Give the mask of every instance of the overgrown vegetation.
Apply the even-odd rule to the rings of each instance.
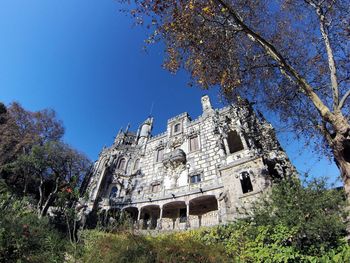
[[[247,218],[230,224],[209,228],[201,228],[196,230],[153,236],[138,236],[129,231],[116,232],[116,227],[111,232],[91,231],[84,231],[82,241],[81,260],[85,262],[115,262],[116,257],[121,262],[350,262],[350,249],[345,240],[345,235],[344,192],[336,189],[328,190],[324,179],[314,180],[303,185],[296,179],[282,181],[275,185],[269,193],[254,205],[251,213],[247,214]]]
[[[30,262],[34,263],[47,262],[63,262],[66,242],[64,236],[54,229],[50,224],[47,218],[39,219],[34,211],[30,202],[25,198],[19,199],[8,191],[7,187],[4,181],[0,181],[0,212],[1,216],[0,221],[0,262]]]
[[[78,200],[81,196],[80,188],[83,174],[88,171],[88,161],[86,157],[62,142],[62,124],[56,120],[54,112],[48,111],[33,113],[26,111],[17,103],[7,108],[0,103],[0,182],[0,262],[169,262],[350,262],[350,248],[345,240],[345,195],[343,190],[328,188],[322,179],[304,183],[297,179],[285,179],[275,184],[245,216],[245,220],[239,220],[226,225],[168,234],[142,235],[135,230],[130,219],[123,213],[113,216],[119,220],[107,221],[110,216],[97,212],[98,224],[94,230],[83,230],[78,222],[77,209]]]

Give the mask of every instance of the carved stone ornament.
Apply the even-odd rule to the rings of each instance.
[[[175,148],[182,145],[184,141],[184,138],[182,137],[176,137],[172,139],[169,143],[170,148]]]
[[[167,168],[173,168],[173,169],[182,164],[186,164],[186,156],[185,152],[181,149],[177,149],[173,151],[164,155],[163,161],[163,165]]]
[[[187,138],[192,138],[198,135],[199,133],[199,131],[192,128],[191,128],[187,136]]]
[[[183,150],[179,149],[177,149],[172,152],[164,155],[163,164],[166,169],[166,173],[170,178],[172,188],[173,187],[175,187],[177,183],[177,181],[182,171],[186,170],[186,155]]]

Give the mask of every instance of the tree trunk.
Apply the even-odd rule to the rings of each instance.
[[[37,205],[37,209],[38,217],[41,218],[41,213],[43,201],[44,196],[43,195],[43,179],[41,175],[40,178],[40,184],[38,188],[39,190],[39,200]]]
[[[40,217],[46,216],[48,210],[51,204],[55,197],[58,190],[59,181],[59,177],[57,177],[55,181],[55,188],[49,195],[46,201],[42,207],[40,215]]]
[[[340,112],[335,115],[335,121],[333,127],[335,132],[335,136],[332,140],[331,147],[334,155],[335,161],[340,171],[341,177],[343,181],[347,204],[346,208],[347,218],[347,232],[348,234],[347,239],[350,240],[350,214],[349,216],[350,208],[350,125],[344,116]]]

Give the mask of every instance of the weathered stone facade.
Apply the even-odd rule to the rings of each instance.
[[[249,204],[271,185],[273,178],[291,176],[296,172],[277,140],[272,126],[266,122],[260,113],[256,115],[248,102],[242,101],[239,106],[230,106],[216,110],[212,108],[209,97],[204,95],[202,102],[203,114],[193,121],[188,114],[184,113],[168,120],[166,132],[153,136],[151,134],[153,118],[149,118],[141,125],[136,133],[121,130],[116,137],[114,143],[111,147],[103,149],[94,167],[87,189],[89,197],[87,210],[123,211],[129,214],[137,226],[143,229],[159,229],[166,230],[191,228],[214,225],[230,221],[240,216],[239,209],[249,209]]]

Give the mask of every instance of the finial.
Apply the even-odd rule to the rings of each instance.
[[[150,112],[149,117],[151,117],[153,113],[154,103],[154,101],[152,101]]]
[[[130,123],[129,122],[125,131],[125,133],[128,133],[130,127]]]
[[[121,134],[123,131],[123,127],[121,127],[119,131],[117,136]]]

